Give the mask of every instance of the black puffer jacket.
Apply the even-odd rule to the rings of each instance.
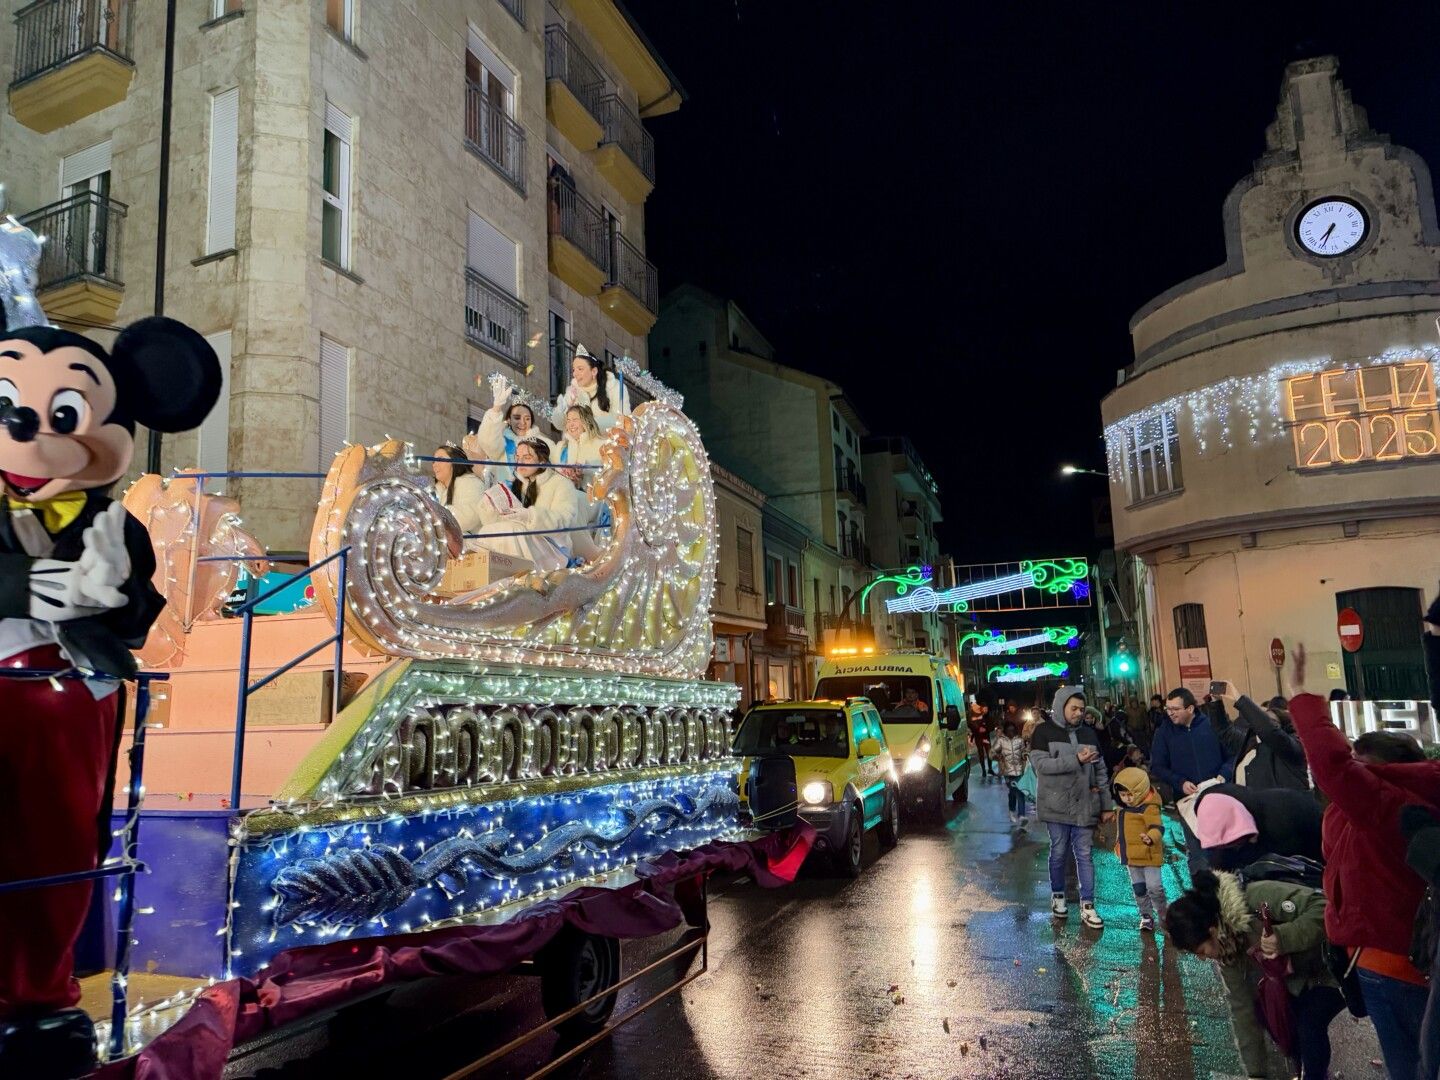
[[[1243,868],[1266,854],[1302,856],[1323,864],[1321,835],[1323,812],[1311,793],[1277,788],[1259,790],[1223,782],[1203,789],[1195,803],[1197,814],[1206,797],[1216,794],[1228,795],[1240,802],[1255,820],[1258,832],[1255,841],[1233,847],[1209,849],[1206,852],[1214,868],[1227,870]]]
[[[1231,730],[1240,735],[1236,755],[1238,783],[1240,766],[1252,749],[1256,755],[1245,764],[1243,786],[1255,790],[1281,788],[1299,791],[1310,791],[1310,785],[1304,750],[1299,738],[1263,708],[1245,695],[1236,702],[1240,717]]]

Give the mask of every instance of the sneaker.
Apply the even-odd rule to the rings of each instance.
[[[1016,824],[1018,820],[1017,816],[1012,810],[1009,815],[1009,821],[1012,825],[1012,826]]]
[[[1102,928],[1104,924],[1103,920],[1094,906],[1093,902],[1082,902],[1081,909],[1081,920],[1084,925],[1091,928]]]
[[[1153,916],[1147,915],[1142,915],[1139,925],[1140,932],[1154,932],[1155,928],[1155,920]]]
[[[1051,907],[1052,916],[1059,918],[1065,918],[1068,914],[1068,908],[1066,899],[1063,893],[1052,894]]]
[[[1019,830],[1024,831],[1028,829],[1028,819],[1024,817],[1019,817]]]

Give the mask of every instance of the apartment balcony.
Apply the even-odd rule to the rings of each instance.
[[[506,9],[519,24],[522,28],[526,26],[526,9],[525,0],[499,0],[502,7]]]
[[[617,232],[610,239],[609,249],[611,270],[610,276],[600,294],[600,305],[621,326],[631,333],[640,336],[648,334],[658,317],[658,275],[656,269],[637,248]]]
[[[903,513],[900,518],[901,532],[903,537],[907,539],[920,539],[923,534],[921,519],[915,513]]]
[[[600,146],[590,153],[599,171],[629,203],[642,204],[653,189],[655,178],[653,138],[635,113],[617,96],[612,94],[600,99],[600,117],[604,129]]]
[[[10,108],[19,122],[39,133],[48,133],[124,100],[135,69],[130,54],[132,0],[40,0],[20,9],[15,15],[16,31],[15,73],[9,89]]]
[[[768,643],[779,645],[808,642],[809,637],[805,614],[802,609],[780,602],[774,602],[767,605],[765,611],[766,625],[765,637]]]
[[[599,143],[604,133],[600,110],[600,102],[606,82],[599,66],[567,32],[564,27],[553,24],[545,27],[546,94],[547,118],[566,139],[583,152],[591,150]]]
[[[609,246],[606,223],[599,209],[578,193],[575,187],[559,179],[552,179],[548,185],[549,264],[551,272],[585,296],[599,296],[609,277]]]
[[[870,546],[855,534],[847,535],[842,534],[839,538],[838,550],[842,557],[857,562],[866,567],[872,564]]]
[[[54,320],[113,324],[125,289],[120,274],[121,246],[126,205],[93,193],[84,193],[41,208],[21,218],[21,223],[45,239],[38,271],[38,296],[48,316]]]
[[[465,145],[469,150],[488,164],[521,194],[525,194],[524,171],[526,141],[524,129],[486,94],[477,83],[466,83]]]
[[[836,492],[840,497],[849,501],[858,506],[864,506],[866,502],[866,490],[857,470],[852,467],[847,466],[842,469],[837,468],[836,475]]]
[[[525,359],[525,337],[527,309],[525,304],[472,268],[466,268],[465,334],[470,342],[517,367],[523,367]]]

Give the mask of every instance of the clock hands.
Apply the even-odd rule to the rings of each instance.
[[[1319,246],[1323,247],[1327,245],[1331,236],[1335,229],[1337,223],[1332,222],[1322,235],[1319,241]]]

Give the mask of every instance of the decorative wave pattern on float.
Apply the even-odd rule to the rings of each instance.
[[[651,835],[661,835],[677,824],[692,824],[714,811],[734,811],[739,805],[734,790],[716,787],[704,791],[698,798],[652,799],[619,810],[624,820],[617,828],[609,830],[578,821],[568,822],[517,852],[506,854],[515,839],[510,830],[499,827],[479,836],[448,838],[411,861],[394,848],[380,845],[337,852],[319,859],[308,859],[280,871],[273,883],[280,902],[275,910],[276,925],[283,927],[296,923],[356,926],[388,914],[409,900],[417,889],[434,884],[448,897],[463,894],[470,884],[467,870],[493,878],[514,877],[572,865],[571,852],[582,847],[591,852],[605,852],[619,847],[646,823],[658,818]]]
[[[326,480],[311,541],[311,558],[317,562],[348,545],[351,550],[346,627],[361,649],[398,656],[468,659],[690,678],[702,677],[713,645],[709,609],[714,587],[717,541],[713,483],[703,445],[693,424],[673,406],[651,401],[621,420],[601,449],[603,468],[587,490],[592,499],[608,501],[613,525],[601,555],[584,567],[518,576],[454,598],[437,592],[446,566],[446,540],[458,534],[453,518],[434,501],[429,481],[406,468],[404,446],[393,440],[376,448],[350,447],[338,454]],[[316,594],[333,614],[339,566],[331,563]]]
[[[498,918],[584,883],[602,884],[647,860],[739,835],[737,780],[733,763],[719,761],[597,777],[544,778],[477,793],[462,789],[420,797],[337,800],[296,809],[264,808],[242,816],[234,826],[226,935],[227,975],[254,975],[282,950],[351,937],[403,933]]]

